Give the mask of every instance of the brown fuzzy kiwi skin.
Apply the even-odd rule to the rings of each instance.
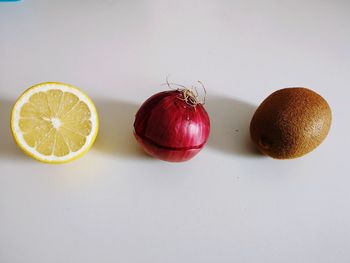
[[[320,145],[329,132],[332,120],[332,115],[330,107],[324,98],[310,89],[299,87],[293,88],[285,88],[276,91],[266,98],[257,109],[250,123],[250,132],[251,138],[261,152],[276,159],[290,159],[300,157],[310,152]]]

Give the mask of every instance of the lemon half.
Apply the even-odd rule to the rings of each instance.
[[[13,108],[11,118],[11,129],[16,142],[22,150],[30,156],[37,160],[48,163],[63,163],[71,161],[84,155],[92,146],[98,133],[98,128],[99,124],[97,111],[93,103],[87,95],[75,87],[66,84],[53,82],[46,82],[32,87],[25,91],[18,99]]]

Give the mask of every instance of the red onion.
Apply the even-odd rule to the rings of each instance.
[[[180,162],[188,160],[195,156],[204,146],[208,139],[210,131],[210,122],[209,117],[202,103],[198,102],[194,92],[188,89],[161,92],[156,94],[146,100],[137,112],[134,124],[134,134],[137,140],[146,152],[152,156],[170,162]]]

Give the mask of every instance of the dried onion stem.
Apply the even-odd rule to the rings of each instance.
[[[198,82],[204,92],[204,96],[200,96],[196,86],[192,86],[191,88],[175,83],[171,83],[168,81],[168,77],[166,77],[166,83],[162,84],[163,85],[167,85],[169,89],[173,90],[175,88],[171,87],[174,86],[181,87],[176,89],[177,90],[181,93],[181,96],[179,96],[179,99],[183,100],[189,105],[195,107],[199,104],[205,105],[207,93],[205,86],[202,82],[198,80]]]

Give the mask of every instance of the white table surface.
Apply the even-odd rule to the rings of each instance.
[[[350,193],[349,152],[350,0],[269,0],[265,1],[223,0],[132,1],[106,0],[27,0],[17,3],[0,3],[0,263],[77,263],[142,262],[159,263],[306,262],[350,262]],[[48,165],[37,162],[24,155],[15,145],[9,131],[10,107],[23,90],[34,84],[45,81],[61,81],[81,87],[93,98],[100,113],[101,128],[98,140],[91,151],[81,159],[65,165]],[[190,85],[201,79],[208,89],[207,109],[211,117],[212,129],[210,141],[204,150],[189,162],[173,164],[150,158],[141,152],[132,135],[134,114],[145,99],[166,88],[160,85],[168,74],[173,82]],[[333,126],[325,142],[313,152],[303,158],[287,161],[279,161],[256,154],[248,138],[248,127],[252,114],[261,101],[273,91],[287,86],[308,86],[324,96],[333,109]]]

